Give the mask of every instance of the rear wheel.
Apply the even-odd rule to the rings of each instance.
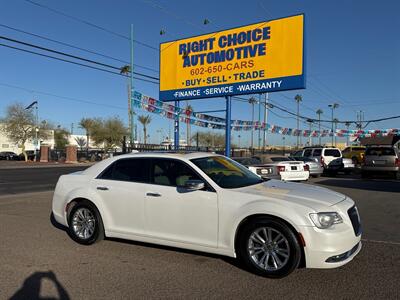
[[[297,268],[300,262],[301,256],[301,248],[294,232],[283,222],[273,218],[263,217],[249,221],[239,232],[236,248],[238,257],[251,272],[265,277],[274,278],[281,278],[287,276]]]
[[[101,217],[97,209],[94,205],[86,201],[77,203],[72,209],[69,215],[68,224],[68,230],[69,234],[73,240],[81,244],[85,245],[89,245],[101,240],[104,239],[104,229]]]

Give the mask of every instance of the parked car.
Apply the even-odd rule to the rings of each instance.
[[[0,152],[0,160],[19,160],[19,158],[17,154],[13,152],[7,151],[2,151],[4,152]]]
[[[319,161],[317,158],[303,157],[291,157],[291,159],[304,162],[309,168],[310,176],[315,177],[320,177],[322,174],[324,170]]]
[[[55,221],[66,226],[71,238],[79,243],[88,245],[107,237],[121,238],[218,254],[237,258],[254,273],[267,277],[278,278],[286,276],[302,264],[308,268],[335,268],[350,262],[361,250],[361,231],[360,218],[354,201],[344,195],[322,187],[270,180],[264,181],[239,163],[220,155],[205,153],[176,154],[172,153],[139,153],[123,155],[101,161],[85,170],[60,177],[56,186],[52,203],[52,216]]]
[[[367,149],[363,146],[348,146],[350,147],[346,147],[342,152],[343,158],[347,158],[352,159],[354,165],[360,165],[363,161],[365,153],[365,149]]]
[[[381,173],[392,174],[393,178],[400,179],[400,150],[396,146],[388,145],[378,145],[376,146],[367,146],[365,153],[365,161],[362,167],[362,177],[366,178],[375,173]]]
[[[339,148],[329,147],[317,146],[315,147],[306,147],[302,150],[297,151],[290,157],[304,157],[317,158],[320,163],[324,168],[324,172],[332,175],[336,175],[339,170],[343,169],[342,153]]]
[[[353,172],[355,168],[355,165],[353,160],[349,158],[342,158],[343,165],[343,169],[339,170],[341,171],[345,173],[345,174],[349,174]]]
[[[26,151],[27,157],[27,159],[33,161],[35,158],[35,151],[33,150],[28,150]],[[25,157],[23,153],[20,153],[19,156],[19,160],[23,160],[24,162],[25,158]]]
[[[263,179],[269,179],[272,177],[277,176],[277,171],[275,167],[273,166],[265,166],[258,157],[234,157],[232,159],[248,168],[251,171],[259,176]]]

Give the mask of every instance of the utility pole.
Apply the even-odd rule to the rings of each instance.
[[[323,114],[323,113],[322,109],[318,109],[316,112],[318,116],[319,130],[318,128],[319,132],[319,145],[321,145],[321,114]]]
[[[308,119],[307,121],[309,124],[309,132],[310,130],[309,139],[309,146],[312,146],[312,136],[311,134],[313,121],[312,119]]]
[[[70,134],[73,135],[74,127],[74,123],[71,123],[71,127]]]
[[[266,148],[267,130],[266,129],[268,118],[268,107],[269,93],[266,93],[265,95],[264,112],[264,122],[265,126],[263,132],[263,152],[264,150],[265,152]]]
[[[251,149],[255,148],[254,147],[254,113],[255,107],[254,107],[257,102],[256,98],[252,97],[248,100],[252,107],[252,112],[251,119],[252,123],[251,134]]]
[[[334,145],[336,148],[336,142],[337,138],[336,135],[337,123],[340,121],[336,118],[333,120],[335,125],[334,129],[335,128],[334,141]]]
[[[258,133],[258,150],[262,149],[261,148],[261,114],[262,104],[261,99],[262,95],[260,92],[259,96],[259,100],[258,101],[259,105],[258,116],[258,126],[259,124]]]
[[[295,98],[294,98],[297,103],[297,133],[299,132],[299,107],[300,103],[302,100],[302,99],[301,95],[296,95]],[[297,134],[297,142],[296,143],[297,149],[299,148],[300,140],[300,136],[301,135]]]
[[[347,139],[346,146],[349,146],[350,142],[349,128],[351,124],[350,122],[346,122],[345,124],[347,131]]]
[[[131,133],[130,131],[131,141],[134,143],[137,138],[135,135],[134,113],[133,102],[133,95],[134,85],[133,81],[134,63],[134,33],[133,24],[131,24],[131,32],[130,40],[131,44],[130,67],[130,94],[129,92],[130,97],[130,101],[129,105],[130,109],[129,114],[130,112],[130,125]],[[131,148],[135,145],[131,144]]]
[[[330,104],[327,106],[331,108],[331,119],[332,125],[331,123],[332,137],[332,145],[333,147],[335,137],[334,126],[334,109],[338,108],[339,106],[339,104],[337,103],[332,103],[334,104]]]

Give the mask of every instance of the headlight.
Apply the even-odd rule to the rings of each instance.
[[[343,220],[339,214],[335,212],[322,212],[320,213],[312,213],[311,212],[310,217],[312,221],[318,228],[325,229],[330,228],[332,225],[341,223],[344,221]]]

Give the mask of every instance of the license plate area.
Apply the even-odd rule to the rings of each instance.
[[[293,171],[297,171],[297,167],[295,166],[291,166],[291,170]]]

